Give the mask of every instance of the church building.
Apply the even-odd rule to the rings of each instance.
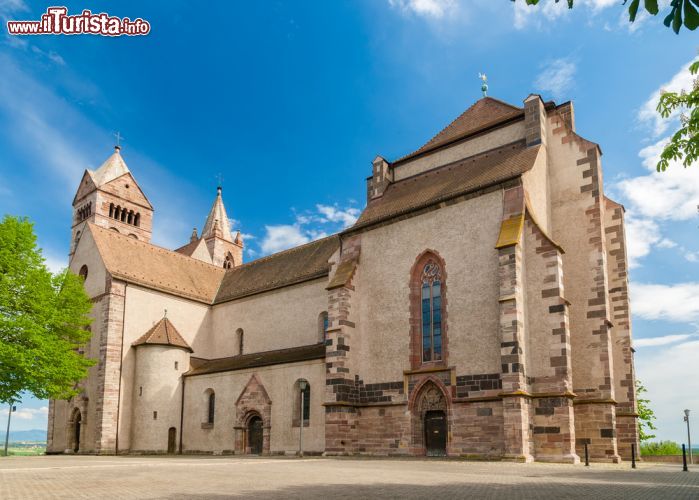
[[[83,349],[96,362],[73,399],[49,402],[48,452],[91,454],[294,454],[473,457],[481,459],[578,463],[587,445],[591,460],[613,462],[629,458],[638,435],[623,207],[604,195],[600,146],[576,134],[573,103],[558,104],[530,94],[519,107],[484,96],[420,148],[394,161],[377,155],[366,180],[367,204],[356,223],[340,233],[249,262],[243,262],[244,241],[231,227],[220,186],[200,234],[195,228],[187,244],[173,250],[151,244],[155,210],[117,149],[98,170],[85,170],[74,199],[69,269],[81,275],[92,302],[91,341]]]

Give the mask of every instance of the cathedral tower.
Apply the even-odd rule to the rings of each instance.
[[[222,199],[222,189],[219,185],[217,189],[217,196],[207,218],[200,238],[204,240],[211,256],[213,265],[229,268],[242,264],[242,254],[243,246],[242,239],[238,231],[234,238],[231,231],[230,223]]]
[[[74,253],[76,245],[85,228],[86,222],[92,222],[98,225],[132,237],[142,241],[150,242],[152,233],[152,224],[153,208],[134,178],[120,154],[120,147],[116,145],[114,153],[97,169],[85,171],[73,201],[72,237],[70,255]]]

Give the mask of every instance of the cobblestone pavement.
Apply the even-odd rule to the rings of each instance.
[[[47,456],[43,457],[12,457],[0,459],[0,499],[53,498],[86,498],[95,499],[130,498],[213,499],[235,497],[252,497],[264,499],[391,498],[409,498],[539,499],[543,500],[588,498],[601,499],[699,499],[699,464],[686,472],[681,472],[681,464],[641,464],[633,471],[628,463],[620,465],[594,464],[590,467],[553,464],[523,464],[442,460],[393,459],[255,458],[229,457],[126,457]]]

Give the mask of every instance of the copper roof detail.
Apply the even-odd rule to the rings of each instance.
[[[159,322],[155,324],[152,328],[132,344],[134,346],[151,345],[170,346],[184,349],[193,352],[191,348],[167,317],[163,317]]]

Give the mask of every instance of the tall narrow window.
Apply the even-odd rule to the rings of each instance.
[[[440,266],[431,259],[425,265],[422,271],[421,282],[421,320],[422,342],[422,362],[442,360],[442,298],[441,289],[442,287]]]
[[[311,395],[310,384],[304,379],[298,379],[293,386],[293,408],[292,427],[299,427],[303,421],[303,427],[309,426],[310,412],[310,401]]]
[[[310,384],[306,383],[305,387],[303,391],[303,399],[302,416],[304,424],[308,422],[310,418]]]
[[[327,332],[329,325],[328,313],[325,311],[319,314],[318,321],[318,334],[319,342],[324,342],[327,338]]]
[[[244,334],[243,329],[239,328],[236,333],[237,333],[238,346],[238,354],[242,356],[244,349]]]
[[[213,391],[209,394],[208,401],[208,416],[207,421],[210,425],[214,423],[215,409],[215,394]]]

